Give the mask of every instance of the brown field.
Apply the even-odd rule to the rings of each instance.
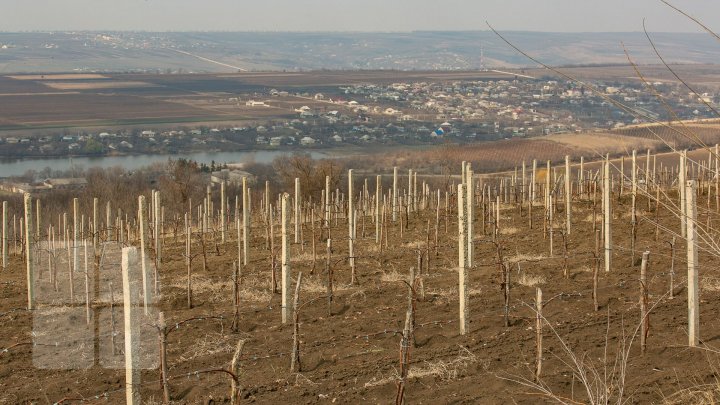
[[[573,78],[581,80],[597,80],[640,81],[636,73],[629,64],[621,65],[578,67],[559,67],[559,71]],[[680,65],[670,65],[680,77],[696,86],[707,86],[715,89],[720,88],[720,70],[717,65],[693,64],[684,64]],[[676,77],[662,65],[640,65],[639,69],[647,81],[653,82],[657,81],[680,84]],[[557,76],[557,74],[544,69],[525,69],[526,73],[537,77],[548,76]]]
[[[572,210],[573,226],[565,262],[560,231],[555,232],[555,256],[549,256],[549,240],[543,236],[543,210],[539,203],[533,211],[534,229],[528,227],[528,213],[511,202],[501,206],[499,249],[510,272],[509,326],[503,326],[504,300],[496,247],[477,207],[475,265],[469,272],[469,331],[464,337],[458,334],[457,220],[454,206],[446,219],[442,206],[437,246],[425,227],[436,220],[434,207],[411,214],[401,234],[400,222],[388,225],[388,248],[377,248],[371,219],[359,216],[356,256],[359,285],[350,285],[345,219],[332,224],[333,246],[334,300],[329,315],[325,298],[325,239],[316,233],[317,265],[313,267],[310,223],[304,227],[304,245],[291,245],[293,280],[302,271],[300,327],[301,370],[289,371],[292,326],[280,324],[280,296],[270,291],[271,252],[266,249],[260,216],[253,220],[250,264],[241,271],[239,331],[229,329],[233,312],[232,261],[238,259],[234,228],[228,242],[208,251],[208,267],[203,272],[199,255],[193,262],[193,309],[186,308],[185,269],[182,238],[166,237],[161,273],[160,307],[173,331],[168,336],[168,369],[171,400],[177,404],[227,403],[230,380],[226,374],[195,372],[227,368],[238,339],[247,340],[240,360],[243,403],[394,403],[398,382],[400,337],[408,304],[406,280],[410,268],[417,265],[417,250],[429,249],[429,261],[423,261],[421,297],[415,303],[416,318],[405,393],[407,403],[429,404],[448,403],[554,403],[549,395],[517,382],[532,379],[535,361],[536,315],[531,308],[538,286],[545,296],[544,352],[542,382],[550,393],[569,403],[606,403],[595,394],[634,403],[710,403],[720,395],[717,382],[720,341],[720,276],[716,249],[700,253],[701,348],[688,349],[685,244],[679,238],[676,246],[674,299],[668,297],[670,258],[668,244],[680,221],[662,207],[658,217],[665,230],[655,240],[654,205],[648,210],[644,196],[639,198],[639,221],[634,261],[630,250],[629,196],[613,196],[613,266],[611,272],[600,271],[598,293],[599,311],[594,311],[591,296],[594,259],[593,202],[586,196],[575,196]],[[20,258],[12,255],[9,268],[0,276],[0,349],[0,401],[7,403],[123,403],[125,372],[99,363],[109,340],[107,312],[90,330],[99,339],[95,347],[66,346],[90,354],[87,369],[46,369],[45,356],[72,356],[73,352],[55,348],[51,343],[85,326],[83,297],[76,300],[80,315],[66,320],[54,335],[32,334],[43,313],[62,315],[63,307],[44,302],[36,312],[25,311],[25,268]],[[648,272],[650,324],[646,354],[640,354],[638,331],[639,251],[651,251]],[[157,369],[142,371],[141,395],[146,403],[160,403],[162,396]],[[67,271],[61,268],[57,294],[43,265],[38,276],[38,289],[61,298],[68,294]],[[716,226],[718,215],[714,209],[699,218]],[[120,268],[110,262],[102,273],[115,278]],[[92,313],[108,310],[106,302],[96,301]],[[75,292],[84,297],[83,278],[78,276]],[[117,312],[117,328],[122,331],[122,315]],[[562,203],[555,218],[565,218]],[[706,196],[701,193],[698,205],[704,208]],[[35,338],[51,346],[31,345]],[[200,243],[194,243],[193,254],[200,252]],[[99,294],[108,294],[107,286],[102,285]],[[116,285],[116,301],[122,288]],[[122,364],[121,354],[112,358]],[[158,341],[151,335],[151,347]]]
[[[127,95],[71,94],[59,94],[57,95],[31,96],[15,95],[0,97],[0,118],[21,127],[30,126],[47,126],[58,125],[77,126],[79,122],[85,125],[91,125],[95,122],[101,122],[130,119],[139,120],[155,118],[166,119],[194,117],[207,117],[207,112],[187,105]]]
[[[76,80],[99,79],[104,79],[108,78],[108,76],[97,74],[76,74],[46,74],[42,75],[36,74],[17,75],[7,76],[8,77],[17,80],[26,80],[30,81],[47,80]]]
[[[88,90],[109,89],[132,88],[154,87],[155,85],[149,83],[137,81],[112,81],[90,82],[59,82],[55,81],[51,82],[45,83],[46,86],[56,89],[65,90]]]

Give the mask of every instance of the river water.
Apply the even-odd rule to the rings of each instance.
[[[293,151],[249,151],[247,152],[199,152],[171,155],[166,154],[160,155],[144,155],[120,156],[59,158],[0,159],[0,177],[19,176],[30,170],[39,171],[49,166],[52,170],[66,170],[76,167],[88,168],[95,167],[107,168],[119,166],[129,170],[135,169],[159,162],[164,162],[170,159],[185,158],[208,164],[214,161],[218,164],[251,162],[268,163],[278,156],[291,153]],[[345,154],[339,151],[308,151],[312,158],[338,157]]]

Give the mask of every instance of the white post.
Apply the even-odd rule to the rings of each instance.
[[[79,202],[78,198],[73,198],[73,232],[72,249],[73,253],[72,257],[73,261],[73,272],[78,273],[79,271],[78,248],[79,220]]]
[[[686,165],[686,151],[681,151],[680,156],[678,178],[678,191],[680,199],[680,203],[681,235],[684,239],[686,236],[687,227],[686,224],[687,212],[686,210],[687,206],[686,202],[687,196],[685,184],[686,184],[686,172],[687,174]]]
[[[382,191],[381,188],[381,175],[376,175],[376,182],[375,205],[375,237],[376,243],[380,243],[381,212],[380,204]]]
[[[330,193],[330,176],[326,176],[325,181],[325,219],[328,229],[330,228],[331,214],[330,206],[331,202]]]
[[[154,220],[154,236],[156,257],[156,261],[155,274],[158,274],[160,270],[160,266],[162,258],[162,242],[161,244],[162,229],[161,198],[159,191],[155,191],[154,204],[153,210],[154,212],[153,218]],[[157,286],[157,279],[156,281],[156,288]]]
[[[398,168],[394,166],[393,171],[393,178],[392,201],[392,222],[396,222],[397,217],[397,213],[398,207],[397,208],[398,192],[397,188],[398,178]]]
[[[604,239],[605,253],[604,257],[605,265],[605,271],[609,273],[612,263],[612,246],[611,223],[611,197],[610,199],[611,191],[610,166],[609,155],[607,155],[604,166],[603,187],[603,205],[604,227],[605,238]]]
[[[582,198],[584,191],[585,187],[584,186],[584,158],[585,157],[581,156],[580,161],[580,166],[578,176],[579,174],[578,187],[578,191],[580,198]]]
[[[537,177],[536,179],[537,164],[537,160],[533,159],[532,175],[531,180],[531,189],[530,196],[531,204],[535,202],[536,196],[536,185]]]
[[[348,211],[347,215],[348,219],[349,253],[349,261],[351,268],[354,268],[355,263],[354,256],[354,231],[355,227],[354,222],[355,218],[354,213],[354,201],[353,178],[353,169],[349,169],[348,172]]]
[[[221,187],[220,194],[221,194],[220,201],[220,212],[221,240],[222,244],[226,242],[226,232],[227,224],[226,218],[227,212],[225,190],[225,181],[223,180],[220,184],[220,189]]]
[[[566,231],[567,235],[570,235],[571,231],[571,180],[570,159],[567,154],[565,157],[565,199],[566,221]]]
[[[458,184],[458,238],[459,254],[458,258],[459,282],[459,325],[460,335],[466,334],[466,325],[468,312],[467,293],[467,286],[466,282],[467,276],[467,265],[466,261],[467,257],[466,251],[467,247],[466,239],[467,235],[465,208],[465,186],[462,184]]]
[[[474,233],[473,229],[474,209],[474,194],[473,173],[470,161],[466,165],[466,183],[465,187],[467,195],[465,199],[467,207],[465,215],[466,227],[467,246],[466,255],[467,255],[466,268],[472,268],[473,264],[474,248],[474,242],[473,237]]]
[[[693,179],[686,182],[685,191],[687,205],[686,210],[687,216],[686,220],[687,232],[687,252],[688,274],[688,328],[689,346],[694,347],[699,344],[699,302],[698,269],[697,233],[696,224],[697,217],[696,194],[696,183]]]
[[[8,224],[7,205],[8,207],[7,201],[3,201],[2,204],[2,242],[1,240],[2,267],[4,270],[7,266],[8,250]]]
[[[148,312],[148,305],[150,298],[150,278],[147,270],[146,247],[146,241],[148,229],[147,222],[147,208],[145,196],[141,195],[138,199],[138,224],[140,236],[140,262],[142,274],[143,304],[144,311],[147,316]]]
[[[25,229],[25,241],[26,261],[28,304],[28,310],[34,310],[34,272],[32,236],[32,232],[28,231],[32,229],[32,218],[33,214],[32,207],[32,196],[28,193],[24,193]]]
[[[125,348],[126,390],[126,403],[129,405],[137,405],[141,403],[140,388],[141,381],[139,352],[140,338],[138,327],[139,316],[136,305],[133,305],[133,298],[137,297],[138,293],[136,286],[138,284],[131,279],[131,272],[136,275],[136,272],[131,270],[138,265],[138,258],[137,249],[133,247],[129,247],[122,250],[122,269],[123,285],[124,307],[124,322],[125,334],[124,338]]]
[[[637,155],[636,150],[632,150],[632,157],[631,190],[631,223],[636,224],[636,214],[635,210],[636,206],[637,190]],[[624,178],[620,180],[624,182]]]
[[[247,185],[247,178],[243,177],[242,183],[243,193],[242,191],[243,205],[243,209],[242,213],[243,219],[243,265],[247,266],[248,262],[249,248],[250,229],[249,224],[249,208],[250,210],[249,203],[250,199],[249,195],[249,191]]]
[[[289,303],[291,283],[290,282],[290,264],[288,232],[289,222],[289,206],[289,194],[285,193],[282,195],[281,208],[281,223],[282,227],[281,246],[281,291],[282,321],[283,324],[287,323],[290,313]]]
[[[99,201],[96,196],[93,200],[93,218],[92,222],[93,244],[93,248],[96,253],[98,248],[99,242],[99,237],[98,233],[99,229],[98,222],[98,207]]]
[[[300,197],[300,179],[295,177],[295,186],[294,209],[294,243],[299,245],[300,241],[299,239],[300,233]]]

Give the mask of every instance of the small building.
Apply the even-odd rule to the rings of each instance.
[[[300,139],[300,144],[306,146],[314,145],[316,143],[315,139],[312,138],[308,136],[306,136]]]
[[[221,169],[223,170],[212,172],[211,175],[211,182],[218,184],[224,181],[226,184],[233,185],[242,185],[243,178],[246,178],[250,184],[254,184],[256,180],[255,176],[248,172],[242,170],[232,169]]]
[[[46,179],[43,184],[50,189],[55,190],[76,190],[85,188],[87,185],[87,180],[84,178],[56,178],[52,179]]]

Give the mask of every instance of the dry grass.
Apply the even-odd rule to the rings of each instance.
[[[518,233],[519,231],[520,230],[516,227],[501,227],[500,230],[500,234],[503,235],[513,235]]]
[[[446,382],[457,380],[464,371],[471,365],[478,362],[477,356],[462,346],[458,352],[457,356],[453,359],[447,361],[443,360],[427,361],[422,365],[418,366],[411,366],[408,372],[408,379],[418,378],[433,377],[441,381]],[[363,386],[366,388],[380,386],[396,382],[399,378],[397,371],[393,371],[390,376],[382,376],[374,377]]]
[[[662,403],[666,405],[682,405],[686,404],[707,405],[714,405],[720,402],[720,384],[716,383],[711,384],[699,385],[679,391],[664,399]]]
[[[382,274],[381,278],[381,282],[390,283],[398,282],[401,281],[405,281],[409,278],[407,274],[401,274],[395,271],[391,271],[393,272],[387,272]]]
[[[509,257],[506,259],[510,264],[514,264],[522,262],[528,262],[541,261],[548,258],[544,255],[538,255],[524,254],[518,253],[514,256]]]
[[[711,278],[705,277],[707,278],[702,278],[700,282],[701,291],[716,292],[720,291],[720,279],[715,278]]]
[[[327,290],[326,279],[317,277],[306,277],[308,278],[303,277],[301,288],[302,292],[315,293],[325,293]],[[336,293],[351,290],[358,288],[342,283],[338,283],[336,279],[333,286],[333,292]]]
[[[218,333],[220,329],[219,325],[208,324],[207,326],[208,330],[217,329],[217,332],[209,332],[199,339],[195,340],[191,346],[177,357],[182,362],[191,360],[200,357],[224,353],[226,354],[230,354],[234,352],[237,342],[232,335],[229,336]]]
[[[538,275],[534,275],[523,273],[518,280],[518,283],[523,286],[532,287],[545,284],[546,280],[545,276],[537,274]]]

